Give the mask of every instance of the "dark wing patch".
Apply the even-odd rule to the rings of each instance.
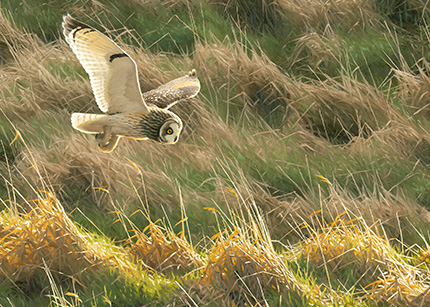
[[[125,53],[116,53],[118,54],[114,54],[110,56],[109,61],[110,62],[112,62],[114,59],[123,57],[127,57],[129,56]]]
[[[160,108],[164,108],[168,109],[173,105],[183,99],[190,98],[196,96],[200,90],[200,83],[196,75],[196,71],[194,69],[187,74],[187,75],[173,80],[153,90],[143,93],[142,95],[147,105],[154,105]]]

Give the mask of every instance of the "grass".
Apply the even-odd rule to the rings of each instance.
[[[428,224],[430,203],[428,79],[428,10],[422,1],[411,1],[396,7],[393,2],[343,1],[204,1],[194,0],[113,2],[115,1],[2,1],[0,13],[0,205],[0,306],[109,306],[237,306],[241,305],[264,306],[423,306],[428,304],[429,252]],[[93,137],[76,132],[69,123],[71,112],[98,112],[87,75],[61,36],[61,16],[67,12],[113,37],[137,62],[142,90],[150,90],[196,67],[203,88],[197,97],[172,107],[185,123],[180,142],[170,147],[149,142],[126,140],[110,155],[98,151]]]

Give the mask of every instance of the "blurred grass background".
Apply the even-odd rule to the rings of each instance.
[[[100,305],[135,306],[149,304],[164,306],[215,305],[217,298],[230,305],[289,306],[327,305],[380,306],[425,305],[429,300],[429,259],[428,230],[430,199],[430,106],[428,66],[429,40],[429,9],[425,0],[396,1],[242,0],[210,1],[188,0],[77,1],[5,1],[0,3],[0,142],[0,197],[3,210],[0,223],[1,273],[6,277],[0,285],[0,304],[7,306],[36,305]],[[87,76],[61,35],[62,16],[67,13],[109,35],[136,60],[143,92],[196,69],[203,88],[198,96],[171,108],[184,120],[185,127],[179,143],[171,147],[126,139],[112,155],[99,152],[93,137],[79,133],[69,125],[71,112],[98,112]],[[72,253],[94,255],[73,268],[64,264]],[[51,242],[68,235],[77,239],[49,249]],[[36,229],[47,232],[38,238]],[[66,259],[57,265],[53,258]],[[251,262],[253,269],[242,265]]]

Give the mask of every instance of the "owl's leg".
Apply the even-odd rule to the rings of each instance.
[[[115,134],[111,134],[110,137],[110,138],[107,142],[103,143],[99,143],[98,146],[99,150],[107,153],[112,151],[117,145],[120,138],[121,137]]]
[[[103,132],[96,135],[95,137],[98,142],[104,144],[108,143],[112,136],[111,135],[112,127],[110,126],[104,126],[103,128]]]

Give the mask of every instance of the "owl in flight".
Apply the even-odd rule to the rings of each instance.
[[[137,67],[133,59],[107,36],[87,25],[82,23],[68,15],[63,17],[62,27],[66,40],[89,76],[92,89],[98,106],[104,114],[73,113],[71,117],[72,127],[84,133],[95,134],[99,149],[104,152],[111,152],[116,146],[121,137],[137,139],[150,139],[163,144],[173,144],[177,142],[183,126],[181,119],[168,109],[180,100],[196,96],[200,89],[200,83],[194,69],[184,76],[173,80],[157,88],[142,94],[138,78]]]

